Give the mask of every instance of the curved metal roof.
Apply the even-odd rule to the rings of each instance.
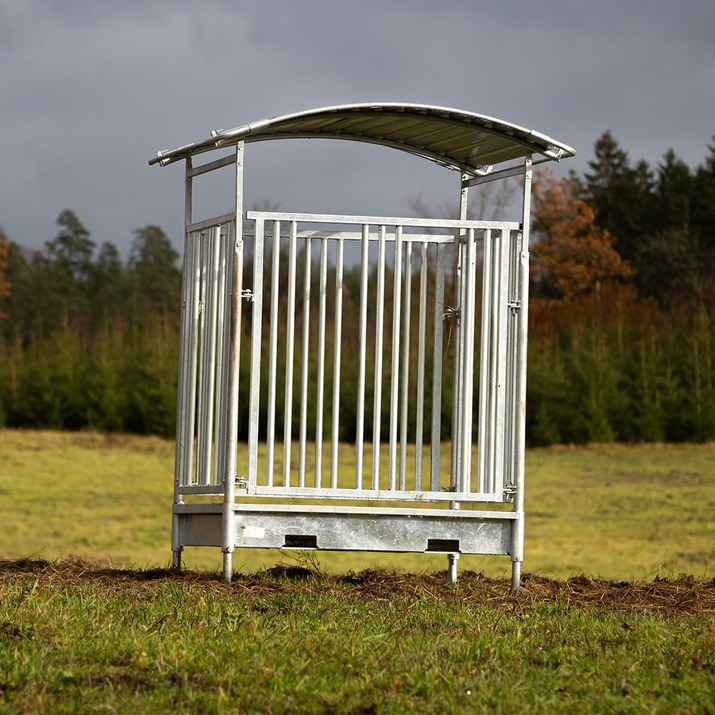
[[[487,116],[455,109],[419,104],[384,103],[365,103],[320,108],[263,120],[232,129],[213,131],[208,139],[169,151],[160,152],[148,163],[165,165],[214,149],[236,145],[239,141],[252,142],[289,138],[325,138],[360,141],[391,147],[425,158],[451,169],[476,175],[488,172],[492,167],[532,154],[541,156],[546,160],[557,160],[575,155],[574,149],[543,134]]]

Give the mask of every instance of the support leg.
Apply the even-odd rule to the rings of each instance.
[[[235,524],[232,506],[233,495],[230,502],[227,498],[223,505],[222,531],[223,531],[222,537],[223,567],[223,577],[225,581],[230,582],[233,576],[232,561],[232,557],[234,549],[234,541],[235,535],[234,528]]]
[[[450,583],[456,583],[457,579],[457,565],[459,557],[459,553],[452,553],[448,555],[448,578]]]
[[[177,514],[172,514],[172,569],[179,571],[182,565],[182,558],[181,554],[183,549],[180,533],[181,528],[180,519]]]
[[[511,591],[512,596],[518,593],[520,587],[521,573],[521,567],[522,561],[512,561],[512,568]]]
[[[232,579],[233,572],[232,565],[232,551],[223,551],[223,577],[225,581],[230,582]]]
[[[519,591],[521,576],[521,566],[523,561],[524,547],[524,520],[525,516],[523,511],[517,511],[517,518],[512,524],[512,540],[510,552],[512,561],[512,572],[511,593],[515,595]]]

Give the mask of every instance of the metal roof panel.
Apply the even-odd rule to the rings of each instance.
[[[450,108],[416,104],[383,103],[341,105],[310,110],[259,121],[232,129],[214,131],[208,139],[165,152],[160,152],[148,163],[164,165],[218,148],[236,145],[239,141],[252,142],[286,138],[326,138],[361,141],[387,146],[420,156],[457,171],[475,174],[486,164],[494,166],[532,154],[541,155],[549,160],[575,155],[574,149],[543,134],[487,116]]]

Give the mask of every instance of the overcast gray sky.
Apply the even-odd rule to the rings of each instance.
[[[97,242],[112,241],[126,254],[135,228],[154,223],[164,228],[177,248],[181,246],[183,183],[182,165],[148,167],[147,161],[159,149],[169,149],[207,137],[212,129],[229,128],[268,117],[334,104],[389,101],[443,105],[494,116],[541,132],[576,148],[578,156],[559,167],[585,171],[595,139],[608,128],[631,157],[656,164],[669,147],[691,167],[702,163],[715,130],[715,2],[711,0],[441,0],[244,0],[0,0],[0,223],[11,240],[36,249],[57,234],[56,218],[65,207],[74,210]],[[335,141],[289,142],[248,146],[246,157],[247,203],[269,200],[290,211],[409,214],[408,198],[418,195],[435,207],[457,197],[458,175],[396,151]],[[205,197],[206,212],[231,210],[229,194],[216,186]]]

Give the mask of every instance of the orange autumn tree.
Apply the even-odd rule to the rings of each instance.
[[[595,225],[595,211],[584,201],[573,196],[572,182],[567,179],[557,180],[549,173],[540,171],[535,182],[533,199],[534,235],[530,248],[533,260],[532,275],[539,293],[546,298],[568,301],[591,293],[610,281],[621,281],[631,275],[631,268],[615,249],[609,232]]]

